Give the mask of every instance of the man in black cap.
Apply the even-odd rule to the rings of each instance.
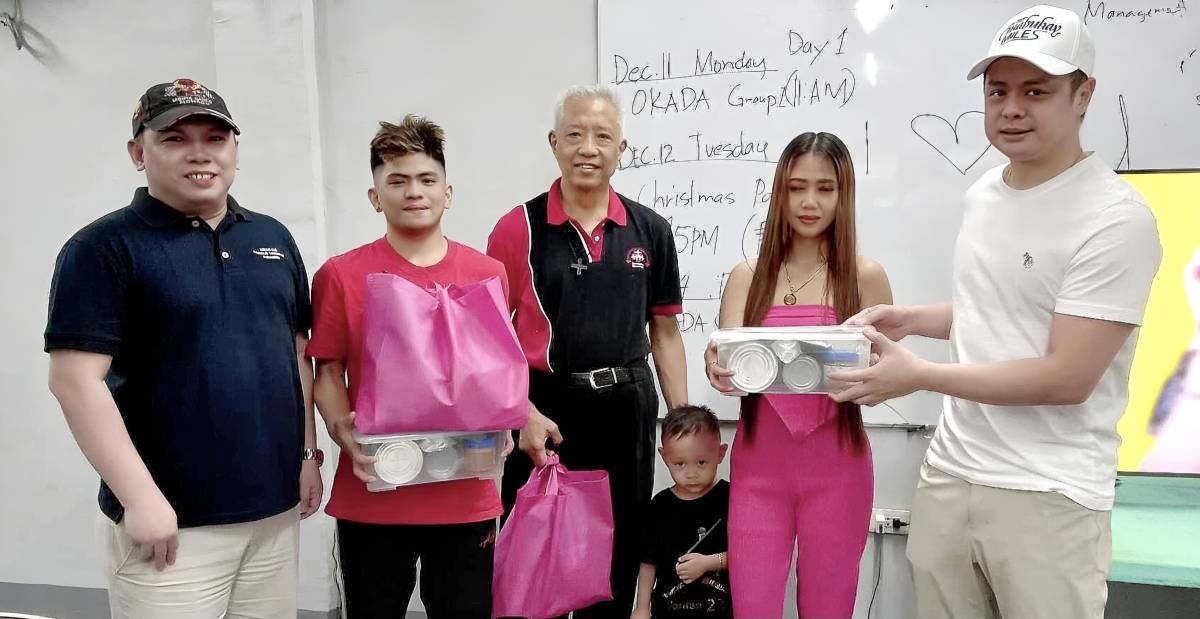
[[[113,618],[296,617],[298,521],[318,509],[322,493],[311,406],[312,368],[304,352],[311,320],[308,282],[298,249],[288,231],[276,219],[242,208],[228,193],[238,165],[237,128],[221,96],[193,80],[181,79],[151,87],[138,102],[127,150],[136,168],[146,172],[147,186],[137,189],[130,204],[89,224],[65,243],[57,260],[50,292],[45,348],[50,354],[50,386],[81,449],[101,477],[98,528],[106,551]]]

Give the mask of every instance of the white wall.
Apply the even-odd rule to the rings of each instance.
[[[371,182],[367,147],[381,120],[396,122],[407,113],[423,114],[443,126],[447,134],[447,176],[455,190],[454,202],[444,222],[448,236],[482,249],[493,224],[509,208],[548,189],[558,170],[547,143],[555,97],[563,87],[596,80],[595,1],[528,0],[516,3],[463,0],[452,2],[390,2],[375,0],[321,3],[317,20],[330,252],[339,253],[382,236],[384,223],[368,204],[365,193]]]
[[[305,71],[302,9],[310,10],[302,0],[247,2],[236,0],[195,0],[172,3],[170,10],[151,0],[127,0],[99,3],[63,0],[55,2],[23,2],[29,48],[17,52],[6,30],[0,33],[0,182],[3,191],[3,224],[0,228],[1,285],[7,299],[0,308],[0,330],[11,351],[0,360],[0,389],[7,399],[0,418],[0,566],[0,582],[40,583],[84,587],[103,587],[100,558],[92,538],[97,477],[80,454],[46,385],[47,356],[41,352],[48,286],[56,253],[66,239],[81,226],[128,203],[134,187],[143,182],[124,153],[138,96],[152,84],[187,75],[223,93],[242,129],[241,169],[232,191],[245,206],[278,217],[294,234],[308,265],[318,264],[318,214],[313,190],[314,126],[308,92],[311,71]],[[314,609],[329,609],[332,589],[327,558],[332,522],[323,516],[308,520],[302,528],[301,606]]]
[[[508,208],[546,189],[558,171],[545,143],[555,97],[564,86],[596,80],[596,1],[530,0],[518,3],[354,0],[332,3],[298,0],[195,0],[173,3],[169,12],[151,0],[121,0],[100,4],[64,0],[23,4],[30,48],[18,53],[0,31],[0,188],[4,189],[0,285],[7,297],[0,309],[0,334],[13,351],[0,360],[0,387],[9,399],[0,419],[0,581],[102,588],[100,561],[91,533],[95,512],[96,476],[78,451],[45,384],[46,356],[41,351],[48,283],[58,247],[78,228],[125,203],[140,180],[125,156],[128,122],[138,95],[152,83],[190,75],[224,94],[243,131],[241,172],[232,192],[248,207],[280,217],[296,237],[311,274],[324,258],[379,237],[383,224],[364,199],[370,180],[366,148],[379,120],[395,120],[410,112],[423,113],[447,128],[448,175],[457,192],[445,224],[448,235],[481,249],[495,220]],[[878,506],[908,506],[925,439],[900,431],[873,431]],[[336,605],[330,558],[332,522],[321,513],[302,524],[301,607],[321,611]],[[875,617],[913,617],[908,576],[898,538],[888,538]],[[869,546],[860,590],[869,595],[873,576]],[[664,488],[670,478],[660,469],[656,487]]]

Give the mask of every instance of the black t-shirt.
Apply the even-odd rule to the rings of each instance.
[[[732,618],[732,605],[727,571],[710,572],[689,584],[683,586],[675,571],[678,559],[689,552],[708,555],[726,552],[728,548],[727,524],[729,497],[729,482],[720,479],[706,495],[694,500],[681,500],[670,488],[659,492],[652,501],[645,556],[642,561],[656,566],[655,588],[652,597],[652,616],[656,619],[702,618],[707,619]]]

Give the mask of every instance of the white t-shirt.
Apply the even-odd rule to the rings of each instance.
[[[1030,190],[1014,190],[1002,181],[1003,165],[987,172],[966,193],[964,218],[956,246],[953,270],[953,322],[950,339],[956,363],[981,364],[1045,356],[1054,313],[1139,325],[1162,253],[1154,215],[1143,197],[1092,153],[1068,170]],[[1086,402],[1076,406],[995,406],[947,397],[940,425],[926,457],[932,466],[976,484],[1010,489],[1059,492],[1091,510],[1110,510],[1113,502],[1119,439],[1116,425],[1127,404],[1129,373],[1137,338],[1136,330],[1126,341]]]

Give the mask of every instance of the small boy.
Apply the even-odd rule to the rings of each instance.
[[[648,526],[647,545],[639,576],[636,606],[631,619],[707,619],[732,618],[732,606],[727,569],[727,530],[729,482],[716,479],[717,467],[724,459],[728,447],[721,440],[719,423],[714,413],[705,406],[684,405],[669,412],[662,425],[662,445],[659,452],[676,485],[658,493],[652,501]]]

